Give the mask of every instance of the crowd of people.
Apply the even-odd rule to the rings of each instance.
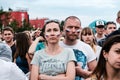
[[[99,20],[95,22],[95,27],[96,33],[94,33],[92,29],[88,26],[87,26],[83,28],[81,26],[81,22],[79,18],[75,16],[71,16],[67,17],[64,21],[63,30],[61,30],[61,26],[59,21],[55,20],[49,20],[45,22],[44,27],[33,32],[29,31],[20,32],[15,34],[12,28],[10,27],[5,27],[0,34],[0,65],[1,63],[0,70],[0,80],[120,80],[120,32],[120,28],[117,29],[117,24],[120,24],[120,11],[118,11],[116,21],[118,22],[109,21],[105,23],[101,20],[102,21]]]

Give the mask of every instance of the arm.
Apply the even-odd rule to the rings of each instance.
[[[88,66],[88,70],[84,70],[82,69],[80,64],[79,63],[76,67],[76,73],[78,76],[82,76],[84,78],[88,78],[91,74],[92,72],[95,68],[97,63],[96,60],[94,60],[92,61],[87,64]]]
[[[91,74],[92,72],[95,68],[97,63],[96,60],[94,60],[92,61],[87,64],[88,66],[88,70],[84,70],[82,69],[80,64],[79,63],[76,67],[76,73],[78,76],[82,76],[84,78],[88,78]]]
[[[38,73],[39,70],[39,67],[35,65],[32,65],[30,77],[30,80],[40,80],[38,79],[39,75],[39,71]]]
[[[29,67],[29,71],[31,71],[31,67],[30,63],[32,59],[31,60],[28,53],[26,53],[26,57]]]
[[[73,61],[69,61],[71,62],[68,62],[66,74],[62,74],[55,76],[51,76],[40,74],[39,76],[40,80],[74,80],[75,78],[75,63]]]
[[[82,69],[80,64],[79,63],[76,67],[76,75],[81,76],[84,78],[87,78],[91,75],[92,71],[89,71]]]
[[[98,61],[94,60],[92,61],[87,64],[88,66],[89,71],[93,71],[95,68],[97,64],[97,62]]]
[[[36,49],[36,47],[40,40],[43,40],[43,37],[39,36],[41,37],[38,37],[34,40],[36,41],[33,41],[28,51],[29,54],[34,54],[34,53]]]

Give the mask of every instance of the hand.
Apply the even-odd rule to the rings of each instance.
[[[83,70],[80,64],[77,64],[76,68],[75,66],[76,71],[76,75],[81,76],[78,74],[82,73]]]
[[[44,38],[41,36],[40,36],[35,39],[38,41],[44,41]]]
[[[93,72],[89,71],[82,69],[83,68],[79,65],[77,66],[76,66],[75,70],[76,68],[76,75],[81,76],[85,78],[88,78],[91,74]]]

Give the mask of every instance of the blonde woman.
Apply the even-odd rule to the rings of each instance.
[[[87,27],[86,27],[82,29],[80,37],[81,41],[85,42],[85,43],[89,44],[94,51],[98,61],[99,57],[99,56],[101,48],[102,47],[98,46],[93,32],[91,28]]]

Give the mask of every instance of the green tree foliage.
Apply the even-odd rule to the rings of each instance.
[[[17,31],[19,24],[17,20],[12,20],[14,21],[10,21],[12,22],[8,25],[11,27],[12,27],[15,32]]]
[[[1,6],[0,13],[0,29],[2,30],[3,25],[6,26],[10,25],[9,24],[9,20],[11,17],[9,12],[3,10],[3,8]]]
[[[22,20],[24,21],[20,23],[15,19],[10,22],[11,16],[10,12],[13,11],[10,7],[8,10],[10,11],[4,11],[2,7],[0,9],[0,30],[2,30],[4,24],[4,28],[5,26],[9,26],[12,27],[15,32],[21,32],[26,30],[30,30],[34,28],[30,25],[29,21],[26,21],[26,19]],[[19,25],[22,24],[21,26]]]
[[[23,25],[19,26],[20,25],[17,20],[13,20],[9,25],[11,27],[12,27],[15,32],[22,32],[26,30],[31,30],[32,28],[33,27],[29,25],[31,24],[25,20],[27,19],[24,19],[23,22],[20,23]]]

